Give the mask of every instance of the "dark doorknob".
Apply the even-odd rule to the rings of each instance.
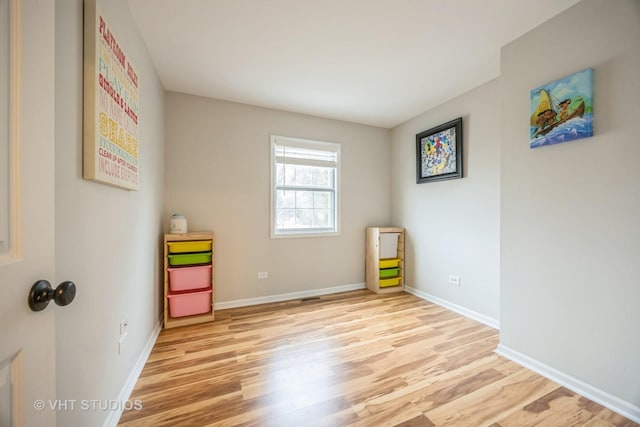
[[[32,311],[40,311],[47,307],[47,306],[52,298],[58,306],[66,306],[72,302],[76,293],[76,287],[74,283],[70,281],[66,281],[59,284],[55,290],[53,290],[49,282],[45,280],[38,280],[31,288],[28,299],[29,305]]]

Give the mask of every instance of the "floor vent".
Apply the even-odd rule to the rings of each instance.
[[[305,302],[315,300],[320,300],[321,298],[317,296],[313,296],[315,297],[309,297],[301,298],[300,300],[301,302]]]

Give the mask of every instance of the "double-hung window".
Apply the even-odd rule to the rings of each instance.
[[[340,153],[340,144],[317,141],[271,135],[271,238],[307,235],[327,235],[339,233],[339,169]]]

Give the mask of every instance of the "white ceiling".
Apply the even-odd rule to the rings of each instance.
[[[165,89],[173,91],[390,128],[498,76],[500,48],[504,45],[574,4],[579,0],[192,0],[129,0],[131,10]]]

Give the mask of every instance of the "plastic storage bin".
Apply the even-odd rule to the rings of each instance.
[[[207,313],[211,311],[212,306],[211,289],[203,290],[202,291],[181,293],[169,293],[167,297],[169,301],[169,317],[181,317]]]
[[[379,238],[380,242],[379,257],[382,258],[396,258],[398,255],[397,251],[398,245],[398,240],[400,233],[380,233]]]
[[[212,252],[204,252],[200,253],[176,254],[168,254],[169,262],[170,266],[189,265],[206,264],[211,262],[212,256]]]
[[[212,250],[212,241],[185,241],[183,242],[167,242],[169,249],[169,253],[180,253],[203,252],[207,252]]]
[[[400,284],[401,278],[402,277],[394,277],[396,278],[380,279],[379,282],[379,286],[382,287],[398,286]]]
[[[381,269],[385,269],[389,268],[398,267],[400,262],[400,259],[396,258],[394,259],[390,259],[382,260],[382,258],[379,262],[379,268]]]
[[[212,265],[203,265],[201,266],[189,267],[169,268],[167,269],[169,276],[169,286],[171,291],[176,292],[183,291],[206,288],[211,286]]]
[[[380,269],[379,277],[382,279],[385,278],[389,278],[398,276],[399,274],[400,269],[398,268],[388,268],[384,269]]]

